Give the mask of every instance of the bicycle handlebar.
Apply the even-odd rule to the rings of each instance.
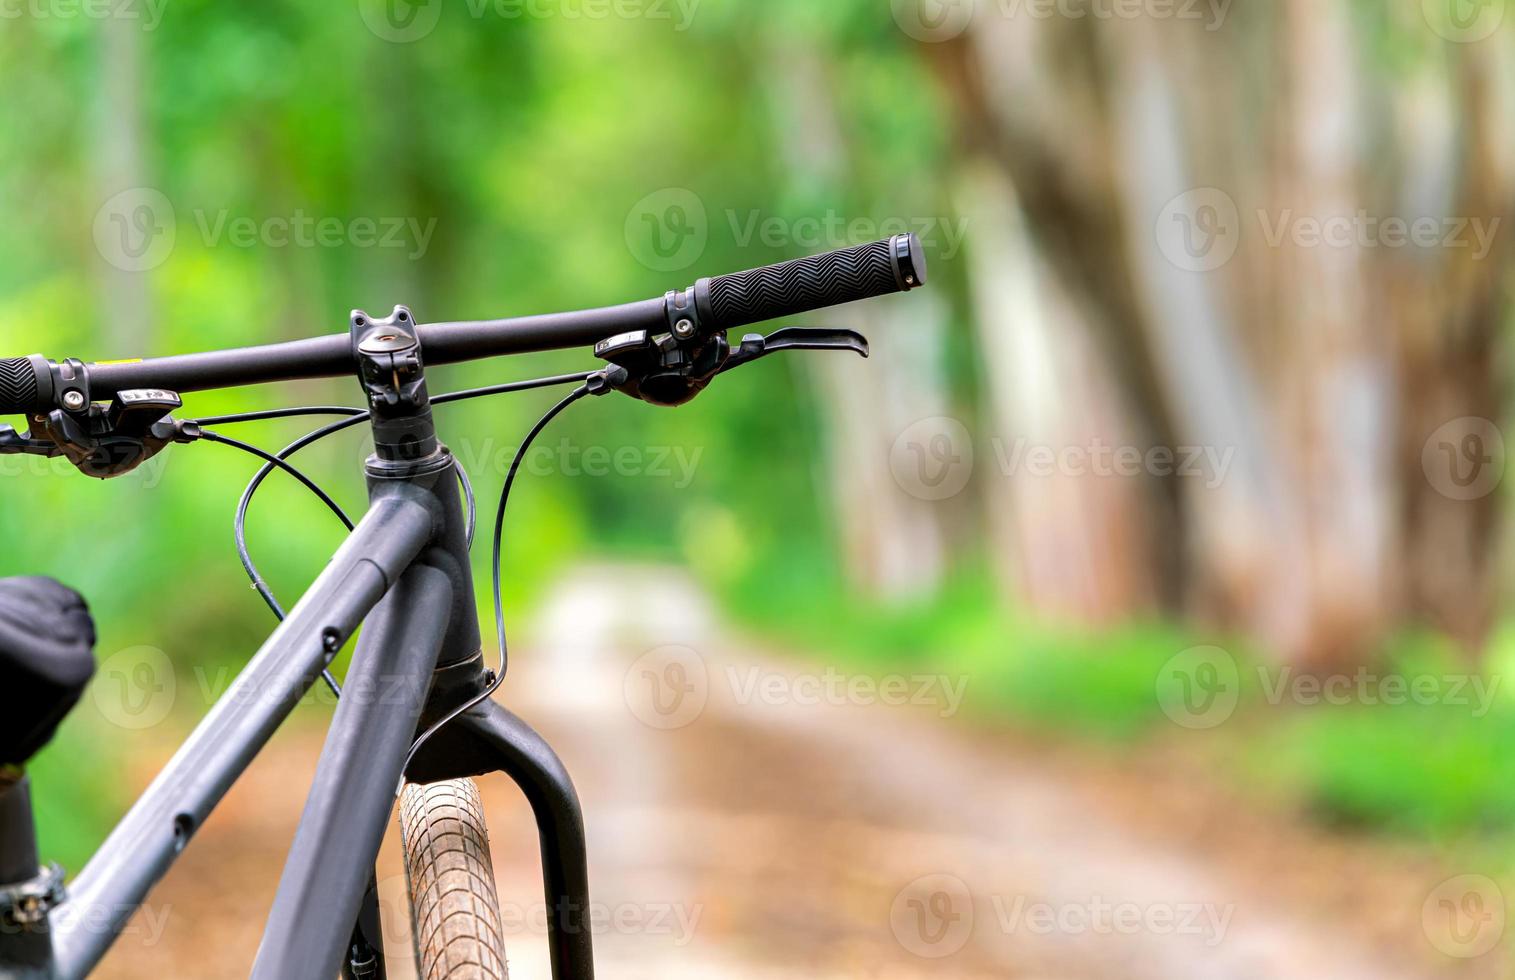
[[[915,235],[901,235],[890,239],[761,268],[699,281],[694,289],[703,324],[721,330],[912,289],[925,284],[927,272],[925,258]]]
[[[45,359],[38,356],[30,358],[18,358],[0,359],[0,414],[28,413],[43,410],[41,393],[45,382],[47,399],[51,399],[52,379]]]
[[[497,320],[418,325],[423,359],[429,365],[449,364],[497,356],[591,346],[607,337],[642,330],[655,334],[668,332],[676,321],[688,315],[687,300],[692,299],[700,331],[713,333],[770,319],[924,286],[927,272],[920,242],[913,234],[699,282],[684,292],[685,306],[675,306],[678,295],[590,310]],[[261,346],[122,362],[88,363],[89,398],[102,401],[128,389],[162,389],[184,393],[283,381],[342,376],[354,371],[352,340],[348,333]],[[52,362],[38,355],[27,358],[0,359],[0,415],[45,412],[55,408],[67,385]]]

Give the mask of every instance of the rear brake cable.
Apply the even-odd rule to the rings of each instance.
[[[430,726],[414,741],[402,767],[401,781],[396,790],[397,797],[403,789],[404,776],[419,750],[433,735],[465,713],[492,696],[503,682],[509,666],[509,658],[502,599],[502,551],[504,519],[511,491],[523,460],[534,441],[549,424],[568,407],[591,393],[591,386],[586,383],[575,389],[555,405],[538,420],[517,449],[503,486],[497,507],[493,531],[491,562],[492,570],[492,595],[497,643],[499,648],[499,668],[485,688]]]
[[[199,431],[201,439],[235,448],[264,460],[267,465],[276,466],[291,475],[319,498],[338,518],[350,533],[354,524],[330,495],[301,471],[289,463],[255,446],[226,436],[202,426]],[[244,566],[253,578],[254,586],[270,606],[278,620],[284,620],[284,612],[247,557],[244,561]],[[327,667],[322,668],[322,678],[335,695],[340,696],[341,690],[340,685]]]
[[[214,424],[233,424],[301,416],[341,415],[346,417],[308,433],[274,455],[216,433],[205,432],[206,438],[253,454],[266,461],[246,487],[239,503],[234,522],[234,532],[239,558],[253,586],[279,621],[285,619],[285,612],[252,559],[246,536],[247,514],[253,497],[275,468],[287,471],[319,497],[338,517],[349,531],[354,526],[338,505],[308,477],[287,463],[289,457],[320,440],[366,421],[369,417],[367,410],[340,406],[306,406],[194,419],[187,424],[202,426]],[[430,399],[433,404],[443,404],[475,398],[574,383],[582,383],[597,372],[579,372],[446,393]],[[460,460],[455,462],[467,510],[467,544],[471,549],[477,522],[476,500],[471,482]],[[323,681],[340,697],[340,686],[328,669],[323,671]]]

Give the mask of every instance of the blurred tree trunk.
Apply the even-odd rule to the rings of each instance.
[[[1460,492],[1458,477],[1478,476],[1468,455],[1496,450],[1483,444],[1483,419],[1497,423],[1505,418],[1498,337],[1508,326],[1508,268],[1515,231],[1515,150],[1508,132],[1515,105],[1507,83],[1515,65],[1510,46],[1495,39],[1467,51],[1448,68],[1428,67],[1396,91],[1398,103],[1390,107],[1398,127],[1409,139],[1395,205],[1407,214],[1446,212],[1500,223],[1489,254],[1480,258],[1473,249],[1415,251],[1384,262],[1383,320],[1393,325],[1399,348],[1400,428],[1398,457],[1407,599],[1412,612],[1476,650],[1493,626],[1498,612],[1494,583],[1498,538],[1499,495],[1488,477]]]
[[[970,272],[980,353],[988,380],[993,439],[982,465],[992,474],[986,498],[996,566],[1021,604],[1047,617],[1082,623],[1113,623],[1152,610],[1158,601],[1151,571],[1155,550],[1147,518],[1148,482],[1127,471],[1136,445],[1125,402],[1078,306],[1033,246],[1013,187],[1000,170],[984,164],[967,172],[962,181],[962,210],[977,217]]]
[[[1023,203],[1032,238],[1060,287],[1081,309],[1132,412],[1137,437],[1235,454],[1222,482],[1176,477],[1152,501],[1157,518],[1182,523],[1186,552],[1172,592],[1186,610],[1250,633],[1281,658],[1324,668],[1360,662],[1395,624],[1424,615],[1473,646],[1489,629],[1493,496],[1451,501],[1420,466],[1428,436],[1460,416],[1501,419],[1491,344],[1507,308],[1497,269],[1507,233],[1488,257],[1463,248],[1388,248],[1385,241],[1331,245],[1301,237],[1299,221],[1468,216],[1486,221],[1507,218],[1513,189],[1510,148],[1491,145],[1509,115],[1510,47],[1501,36],[1479,44],[1441,45],[1415,15],[1359,10],[1345,0],[1288,0],[1272,7],[1236,8],[1217,32],[1182,20],[1002,17],[982,11],[970,32],[954,43],[928,46],[956,103],[965,140],[999,163]],[[1381,103],[1376,78],[1402,69],[1374,46],[1393,47],[1357,21],[1380,17],[1385,31],[1405,30],[1423,61],[1451,65],[1443,93],[1429,85],[1432,118],[1409,118]],[[1417,200],[1382,183],[1456,188],[1447,201]],[[1461,119],[1438,127],[1433,111],[1461,104]],[[1207,251],[1181,254],[1197,231]]]
[[[948,571],[948,528],[940,509],[950,503],[912,495],[913,483],[900,484],[891,463],[898,463],[902,435],[919,420],[942,416],[947,410],[945,375],[942,364],[945,308],[936,301],[905,306],[898,301],[880,300],[870,305],[867,316],[848,310],[827,314],[827,323],[858,330],[870,337],[871,355],[869,362],[846,354],[824,354],[805,366],[816,379],[825,411],[828,486],[833,490],[832,508],[850,583],[874,595],[891,599],[906,599],[933,594]]]
[[[144,89],[143,66],[143,32],[139,20],[126,17],[107,17],[99,24],[101,51],[95,148],[96,178],[101,204],[119,192],[146,186],[149,181],[142,151],[144,123],[142,96]],[[150,273],[121,270],[111,263],[102,262],[102,323],[109,332],[112,346],[122,352],[137,353],[151,351],[153,318]]]
[[[927,499],[896,479],[890,456],[907,429],[920,420],[953,414],[944,363],[946,306],[929,300],[904,306],[887,299],[870,304],[865,315],[851,310],[826,311],[819,321],[859,330],[871,338],[871,361],[866,366],[850,355],[828,354],[815,359],[827,434],[829,485],[846,573],[854,586],[878,596],[897,599],[931,594],[939,587],[947,570],[948,538],[944,510],[951,502]],[[859,195],[845,192],[852,183],[846,140],[829,93],[837,90],[826,78],[827,65],[812,37],[786,34],[772,44],[775,73],[771,109],[793,196],[806,201],[858,201]]]

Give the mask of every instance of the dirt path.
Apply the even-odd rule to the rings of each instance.
[[[505,701],[553,740],[577,779],[589,818],[595,894],[605,924],[598,945],[601,975],[610,978],[1087,978],[1384,978],[1499,976],[1497,956],[1459,962],[1439,952],[1421,921],[1422,907],[1446,872],[1417,857],[1335,840],[1258,817],[1153,761],[1129,768],[941,722],[953,702],[953,679],[912,678],[889,690],[806,669],[723,638],[701,597],[675,573],[660,569],[587,570],[564,582],[547,604],[507,684]],[[318,731],[286,732],[209,823],[100,974],[114,979],[241,976],[251,960],[320,743]],[[520,795],[501,778],[483,781],[515,977],[547,977],[534,833]],[[394,976],[408,976],[408,930],[396,843],[390,840],[380,865]]]

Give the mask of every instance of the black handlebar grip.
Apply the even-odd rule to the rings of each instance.
[[[916,288],[926,284],[926,260],[918,237],[910,234],[868,244],[711,279],[702,279],[694,286],[696,307],[704,329],[722,330]]]
[[[53,386],[51,372],[47,360],[39,355],[28,358],[0,359],[0,415],[29,414],[48,410]]]

